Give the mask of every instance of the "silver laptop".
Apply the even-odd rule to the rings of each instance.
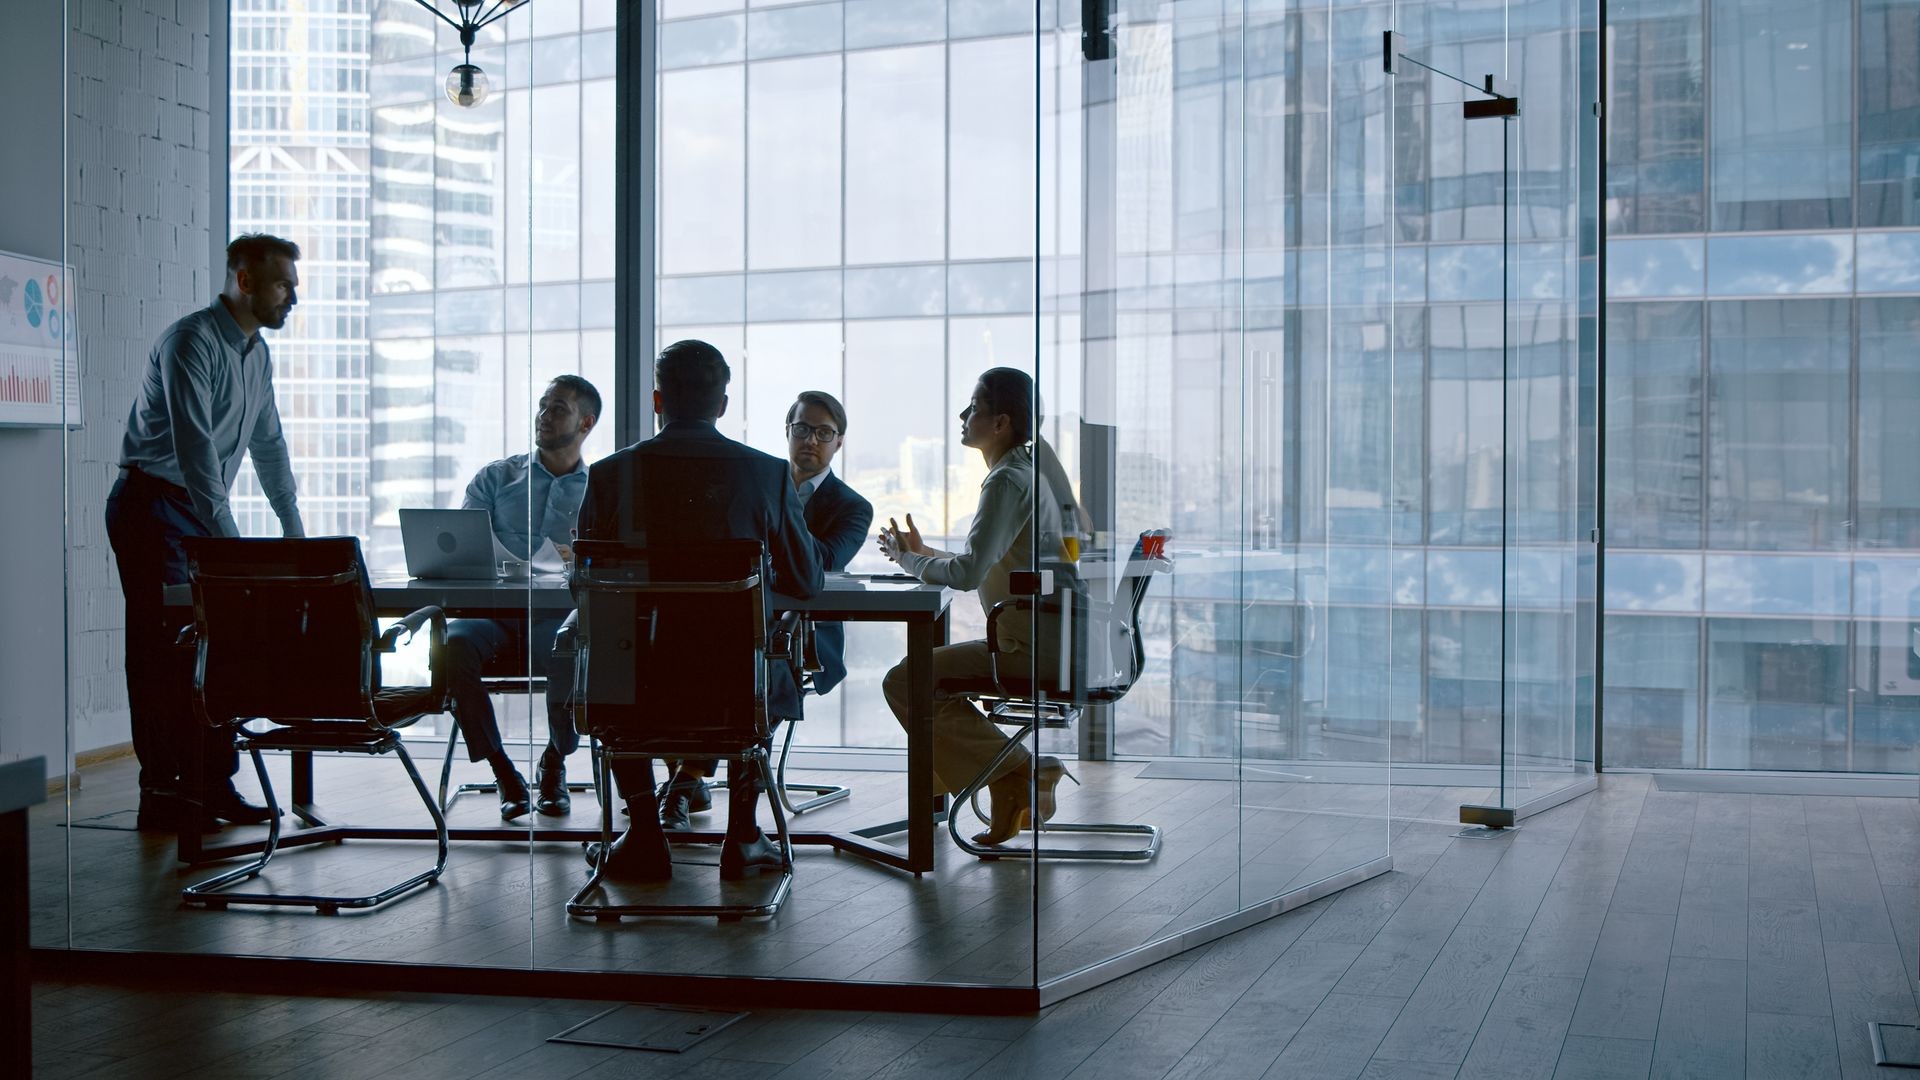
[[[498,577],[499,570],[489,510],[481,509],[402,509],[399,513],[407,572],[415,578],[491,579]]]

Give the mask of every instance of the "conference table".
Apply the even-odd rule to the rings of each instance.
[[[946,640],[952,590],[891,575],[827,574],[825,589],[805,600],[775,593],[770,597],[775,612],[800,611],[816,622],[897,622],[906,625],[909,702],[907,733],[907,813],[901,819],[845,831],[804,831],[787,824],[794,844],[828,846],[919,875],[934,869],[935,833],[945,807],[932,791],[933,648]],[[398,618],[428,605],[442,608],[448,617],[505,619],[550,616],[575,607],[564,576],[536,574],[529,580],[418,579],[397,571],[372,571],[369,575],[377,615]],[[316,803],[310,752],[293,753],[291,808],[305,827],[282,835],[280,847],[330,841],[347,830],[357,837],[379,839],[433,839],[432,829],[330,826]],[[599,840],[599,828],[545,827],[536,823],[523,826],[448,827],[449,838],[458,840],[531,841]],[[180,861],[201,862],[258,852],[260,842],[207,845],[191,830],[180,835]],[[190,585],[166,586],[165,604],[185,609],[193,606]],[[719,842],[720,832],[673,833],[677,842]],[[906,833],[905,851],[883,838]]]

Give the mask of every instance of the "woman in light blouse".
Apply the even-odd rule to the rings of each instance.
[[[1059,506],[1036,471],[1032,448],[1034,412],[1033,380],[1017,369],[993,368],[980,375],[968,407],[962,413],[962,444],[980,451],[989,467],[964,550],[955,554],[926,546],[909,514],[904,529],[890,519],[877,538],[881,553],[921,581],[977,592],[983,611],[1012,598],[1008,575],[1033,566],[1035,534],[1057,546],[1060,532]],[[1002,844],[1033,824],[1033,791],[1037,782],[1040,821],[1052,815],[1055,788],[1065,771],[1059,759],[1044,755],[1036,762],[1023,746],[1004,758],[986,786],[991,800],[989,829],[973,838],[981,844]],[[934,720],[933,773],[936,792],[952,794],[964,789],[1000,751],[1007,737],[967,700],[955,698],[938,703]],[[932,653],[933,680],[988,679],[994,670],[986,641],[978,640],[937,647]],[[897,720],[905,726],[908,711],[906,662],[902,661],[884,677],[883,693]],[[1003,651],[1029,652],[1032,623],[1029,618],[1002,618],[996,632]]]

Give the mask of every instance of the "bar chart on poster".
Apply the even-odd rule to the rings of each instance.
[[[80,390],[71,270],[58,264],[0,250],[0,426],[78,426],[80,422]]]

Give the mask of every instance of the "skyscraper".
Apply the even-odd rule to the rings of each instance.
[[[271,335],[276,387],[307,529],[314,535],[366,535],[369,523],[368,309],[369,195],[368,90],[369,0],[232,0],[229,180],[229,232],[273,232],[302,246],[300,302],[284,328]],[[273,535],[278,526],[249,465],[238,481],[232,510],[243,533]]]

